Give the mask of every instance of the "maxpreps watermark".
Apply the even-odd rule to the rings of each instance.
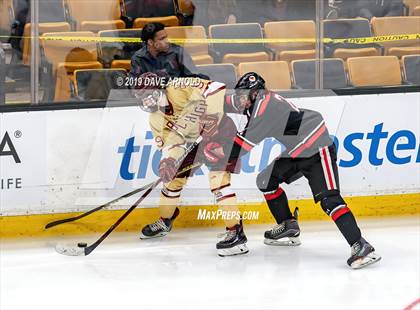
[[[197,219],[200,220],[230,220],[234,219],[239,220],[242,218],[242,220],[258,220],[259,218],[259,211],[245,211],[241,213],[242,212],[236,211],[225,211],[221,209],[216,210],[212,211],[204,209],[200,209],[198,210]]]

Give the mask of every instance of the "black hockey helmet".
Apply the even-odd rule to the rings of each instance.
[[[253,104],[256,100],[259,91],[266,89],[265,88],[265,81],[261,76],[254,72],[249,72],[245,74],[244,74],[238,81],[235,87],[235,91],[237,95],[242,96],[248,95],[246,96],[248,96],[251,103]]]
[[[235,87],[235,89],[245,89],[252,90],[261,89],[265,89],[265,81],[261,76],[254,72],[249,72],[245,74],[238,80],[238,81]]]

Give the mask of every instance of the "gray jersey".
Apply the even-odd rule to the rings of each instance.
[[[237,134],[234,141],[236,146],[240,146],[241,151],[249,151],[263,140],[270,137],[274,138],[284,145],[286,149],[281,156],[295,158],[309,157],[317,153],[320,148],[331,145],[333,140],[330,137],[323,118],[321,114],[315,111],[306,109],[300,109],[295,106],[289,101],[274,92],[268,91],[263,91],[259,93],[252,110],[248,109],[244,111],[248,119],[247,125],[243,131]],[[226,112],[239,112],[234,105],[235,100],[234,95],[226,96]]]

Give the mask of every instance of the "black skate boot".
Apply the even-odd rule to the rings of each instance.
[[[247,238],[244,232],[242,224],[242,220],[240,220],[240,223],[230,228],[226,228],[226,232],[223,234],[224,238],[216,244],[217,254],[222,257],[229,256],[244,254],[248,253],[249,251],[246,245]]]
[[[375,253],[375,249],[363,238],[362,238],[351,246],[351,257],[347,261],[349,266],[354,269],[358,269],[362,268],[379,261],[381,257]]]
[[[145,226],[142,230],[140,235],[140,239],[146,239],[153,238],[162,237],[166,235],[171,231],[173,222],[180,212],[178,208],[176,208],[174,213],[172,217],[170,218],[161,218],[153,223]]]
[[[264,236],[265,238],[264,243],[268,245],[285,246],[297,246],[301,244],[299,237],[300,233],[300,229],[296,219],[288,219],[273,227],[271,230],[265,231]]]

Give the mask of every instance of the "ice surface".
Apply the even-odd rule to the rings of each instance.
[[[332,222],[302,222],[301,247],[271,247],[263,244],[263,233],[267,226],[245,226],[250,253],[243,256],[220,258],[215,253],[216,234],[221,232],[219,228],[189,230],[175,228],[165,239],[141,241],[135,233],[114,233],[88,257],[71,257],[57,254],[53,248],[57,242],[93,242],[99,235],[80,237],[56,237],[52,239],[30,239],[15,241],[2,241],[0,251],[0,309],[217,309],[403,309],[420,296],[419,257],[420,251],[419,216],[409,218],[379,218],[359,221],[364,236],[382,256],[382,261],[361,270],[352,270],[345,264],[351,250]]]

